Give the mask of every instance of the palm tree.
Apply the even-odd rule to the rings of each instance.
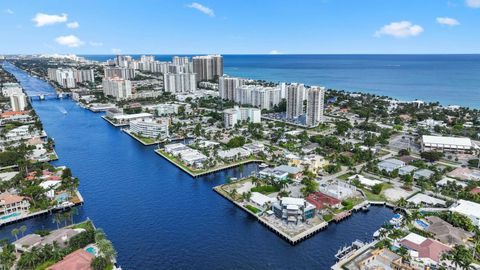
[[[53,222],[57,224],[57,229],[59,229],[59,224],[63,221],[63,217],[60,213],[56,213],[53,218]]]
[[[462,245],[457,245],[451,250],[450,250],[446,257],[451,260],[454,265],[457,269],[462,269],[466,270],[471,268],[471,264],[473,263],[474,259],[468,248]]]
[[[20,231],[22,235],[23,238],[25,232],[27,229],[28,228],[24,225],[22,225],[19,230],[20,230]]]
[[[95,231],[95,236],[94,234],[95,241],[96,243],[103,239],[106,239],[106,236],[103,230],[103,229],[100,228]]]
[[[116,252],[112,245],[111,241],[110,241],[106,239],[101,239],[97,244],[98,247],[101,253],[110,261],[116,256]]]
[[[20,229],[15,228],[13,230],[12,228],[11,235],[13,236],[17,239],[15,240],[18,240],[18,235],[20,231],[18,230]]]

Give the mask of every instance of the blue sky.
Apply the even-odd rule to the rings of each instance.
[[[130,1],[108,0],[1,0],[0,5],[0,54],[27,53],[68,53],[85,54],[138,53],[173,54],[221,53],[226,54],[257,54],[280,53],[290,54],[373,53],[480,53],[480,0],[269,0],[208,0],[184,1],[140,0]]]

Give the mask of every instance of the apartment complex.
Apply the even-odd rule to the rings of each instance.
[[[169,137],[169,120],[165,118],[159,119],[154,119],[149,118],[145,119],[141,119],[130,121],[129,125],[130,129],[130,132],[137,134],[144,137],[164,139]]]
[[[286,100],[287,104],[286,117],[289,119],[294,119],[304,114],[303,109],[304,94],[305,88],[304,84],[301,84],[293,83],[287,86],[286,87]]]
[[[224,99],[225,100],[234,100],[235,96],[235,92],[236,88],[242,86],[244,82],[244,80],[240,78],[234,77],[223,76],[219,77],[219,84],[218,86],[220,98]]]
[[[204,56],[196,56],[192,58],[193,66],[193,72],[196,73],[196,77],[197,81],[207,81],[214,80],[219,77],[223,75],[224,68],[223,61],[223,57],[220,55],[208,55]]]
[[[127,99],[131,97],[132,93],[132,88],[131,81],[119,78],[105,78],[102,83],[104,95],[109,96],[115,97],[117,100],[122,99]]]
[[[194,73],[165,73],[164,76],[164,88],[166,92],[175,93],[177,93],[192,92],[196,90],[196,77]]]
[[[10,102],[12,110],[13,111],[24,111],[27,106],[27,96],[23,93],[18,93],[10,95]]]
[[[261,121],[261,110],[257,108],[243,108],[236,106],[233,108],[224,110],[224,124],[225,128],[229,129],[234,127],[238,122],[243,121],[248,121],[251,123],[260,123]]]
[[[135,70],[134,68],[120,67],[108,67],[104,69],[104,77],[107,78],[120,78],[125,80],[129,80],[134,78],[136,74]]]
[[[235,89],[234,93],[234,97],[233,101],[240,104],[250,105],[264,109],[269,110],[280,103],[281,99],[281,89],[276,87],[265,87],[257,85],[241,85]]]
[[[48,71],[48,76],[49,80],[55,81],[61,86],[65,88],[72,88],[76,87],[76,83],[81,83],[91,81],[89,82],[94,82],[94,71],[91,69],[85,69],[79,70],[71,68],[48,68],[47,73]]]
[[[307,126],[315,126],[322,122],[323,122],[324,100],[325,87],[312,86],[308,91],[307,98],[307,103],[306,122]]]

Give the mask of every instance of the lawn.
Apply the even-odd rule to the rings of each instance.
[[[274,186],[268,185],[264,185],[260,186],[252,187],[251,192],[258,192],[262,194],[267,195],[275,192],[279,192],[280,190],[279,188]]]
[[[251,205],[246,205],[245,207],[249,210],[255,214],[259,213],[261,210]]]
[[[367,200],[372,201],[385,201],[387,200],[385,196],[382,194],[375,194],[370,191],[366,189],[362,189],[362,190],[365,194],[367,198]]]

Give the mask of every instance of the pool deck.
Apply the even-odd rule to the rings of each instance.
[[[22,213],[21,215],[10,218],[7,220],[0,220],[0,227],[1,227],[18,222],[29,219],[39,216],[53,213],[81,205],[84,203],[83,197],[77,189],[76,194],[78,198],[73,204],[74,205],[57,207],[52,207],[48,209],[35,212],[26,214]]]

